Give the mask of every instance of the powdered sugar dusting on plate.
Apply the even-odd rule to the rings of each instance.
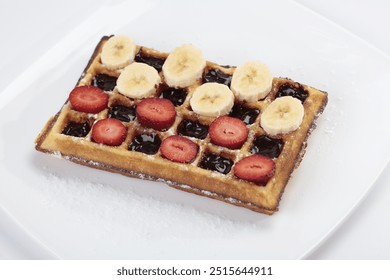
[[[86,224],[99,229],[100,238],[108,238],[113,235],[122,235],[117,231],[132,229],[128,234],[129,238],[138,239],[152,239],[159,238],[163,239],[198,238],[210,236],[217,238],[228,238],[232,235],[238,234],[246,228],[256,227],[256,223],[235,220],[211,211],[203,211],[213,206],[222,211],[229,206],[213,200],[209,201],[208,199],[181,192],[169,187],[152,182],[129,178],[120,175],[112,174],[106,176],[114,178],[105,179],[105,183],[98,182],[85,177],[77,177],[71,178],[47,172],[43,177],[41,186],[44,197],[44,204],[48,211],[61,208],[71,217],[73,217],[75,223]],[[186,204],[191,196],[193,203]],[[243,211],[249,211],[239,208],[238,212]],[[116,183],[107,184],[108,180]],[[257,218],[259,214],[253,213]]]

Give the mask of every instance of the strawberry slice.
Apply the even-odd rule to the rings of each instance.
[[[186,163],[192,162],[195,158],[198,152],[199,148],[197,144],[186,138],[178,135],[170,136],[164,140],[161,145],[160,150],[163,156],[168,159],[175,162]]]
[[[87,113],[91,113],[95,114],[98,113],[107,107],[108,100],[109,98],[107,94],[103,92],[100,88],[93,86],[80,86],[73,89],[70,94],[69,97],[70,102],[74,110]]]
[[[92,129],[92,138],[95,142],[111,146],[118,146],[124,141],[126,137],[127,131],[126,127],[118,120],[113,118],[108,118],[97,121],[94,125]]]
[[[139,123],[143,126],[156,129],[157,130],[162,130],[167,129],[173,124],[175,120],[176,114],[175,108],[173,104],[170,100],[162,98],[146,98],[140,102],[136,108],[136,115]]]
[[[211,140],[211,142],[217,145],[225,147],[232,149],[236,149],[241,147],[247,139],[248,135],[248,129],[243,121],[239,119],[231,117],[225,116],[221,116],[212,122],[209,127],[209,133]]]
[[[234,169],[234,174],[239,178],[262,185],[265,185],[268,181],[273,175],[275,171],[275,162],[271,159],[267,157],[260,155],[255,155],[245,157],[235,164]]]

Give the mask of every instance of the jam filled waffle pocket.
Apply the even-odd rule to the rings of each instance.
[[[162,53],[153,49],[136,45],[128,36],[105,36],[100,41],[74,89],[68,94],[64,93],[65,104],[55,116],[51,117],[35,141],[37,151],[58,155],[77,163],[142,179],[162,181],[175,188],[216,199],[270,215],[277,211],[282,194],[294,169],[301,160],[308,136],[314,126],[314,122],[327,103],[327,93],[285,78],[275,78],[262,62],[250,61],[236,67],[219,65],[204,59],[201,51],[191,45],[181,45],[169,53]]]

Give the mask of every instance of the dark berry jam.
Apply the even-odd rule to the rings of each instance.
[[[184,89],[167,88],[162,91],[161,94],[162,97],[170,100],[175,106],[179,106],[183,104],[185,100],[187,95],[187,91]]]
[[[162,67],[166,59],[154,57],[143,55],[141,50],[140,52],[137,53],[135,57],[135,61],[138,62],[148,64],[148,65],[154,67],[159,73],[162,69]]]
[[[252,154],[260,154],[266,156],[270,158],[277,158],[280,154],[283,148],[283,141],[280,139],[274,139],[264,135],[258,137],[254,140],[253,145],[250,150]]]
[[[230,87],[232,76],[224,73],[218,69],[209,69],[203,77],[203,83],[214,82],[226,85],[226,86]]]
[[[134,121],[136,117],[136,111],[135,107],[129,107],[121,105],[114,105],[116,106],[111,107],[108,114],[108,118],[115,118],[121,121],[126,122]]]
[[[303,88],[303,86],[297,83],[293,84],[288,83],[279,87],[279,89],[276,95],[276,99],[278,97],[287,96],[291,96],[298,99],[303,103],[307,97],[308,96],[308,92]]]
[[[76,137],[85,137],[89,132],[91,128],[88,122],[83,123],[69,122],[67,126],[62,130],[62,134],[63,134]]]
[[[239,104],[235,104],[232,109],[230,116],[233,117],[237,118],[241,120],[246,124],[252,124],[256,119],[259,114],[259,110],[246,107],[243,106]]]
[[[201,161],[199,166],[202,168],[209,170],[216,171],[225,174],[229,173],[233,164],[233,161],[229,159],[219,155],[215,154],[208,154],[204,155]]]
[[[150,155],[156,154],[161,144],[161,140],[158,136],[157,134],[153,133],[151,134],[140,134],[134,138],[134,139],[128,148],[129,150],[134,151],[141,152]]]
[[[190,121],[192,120],[185,119],[179,124],[178,129],[178,133],[181,135],[198,138],[199,139],[205,139],[208,133],[208,127],[207,125],[203,125],[195,121]]]
[[[92,85],[98,87],[103,90],[106,91],[111,91],[114,89],[116,85],[117,77],[113,77],[106,74],[98,74],[93,78],[92,83]]]

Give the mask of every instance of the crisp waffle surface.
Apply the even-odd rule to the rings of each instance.
[[[141,100],[131,99],[119,93],[116,88],[108,92],[109,96],[108,108],[97,114],[84,113],[73,110],[68,99],[57,114],[50,118],[36,140],[36,149],[43,152],[62,157],[80,164],[142,179],[160,181],[178,189],[223,201],[259,212],[271,214],[278,210],[279,202],[286,185],[294,169],[300,162],[305,151],[307,138],[314,126],[314,121],[324,108],[327,101],[327,94],[311,87],[302,85],[308,95],[303,104],[304,108],[304,117],[302,123],[298,129],[290,133],[277,137],[283,143],[283,147],[279,155],[273,159],[275,163],[275,173],[264,187],[254,183],[237,178],[233,172],[233,166],[241,159],[252,154],[255,139],[266,134],[259,124],[262,112],[274,100],[279,88],[286,84],[297,85],[297,83],[285,78],[274,78],[272,88],[270,92],[265,99],[255,102],[241,105],[258,113],[253,122],[247,125],[249,132],[248,138],[240,149],[230,149],[211,144],[209,134],[203,139],[188,137],[200,147],[195,159],[190,163],[177,163],[164,158],[159,150],[152,155],[136,151],[129,150],[129,146],[138,135],[153,135],[161,140],[171,135],[179,135],[178,128],[184,121],[191,120],[207,126],[216,118],[200,116],[191,110],[190,102],[191,96],[195,89],[203,83],[201,79],[186,89],[187,95],[182,105],[176,107],[176,118],[174,123],[167,131],[159,131],[143,127],[135,120],[123,123],[127,129],[127,135],[125,141],[119,146],[114,147],[96,143],[91,140],[91,129],[85,137],[76,137],[63,134],[63,130],[70,122],[79,123],[87,123],[92,127],[95,122],[108,117],[110,108],[116,105],[122,105],[135,108]],[[87,66],[79,80],[77,86],[90,85],[97,74],[106,74],[113,77],[118,77],[121,70],[109,70],[101,63],[100,54],[103,46],[110,37],[104,36],[97,46]],[[224,174],[215,170],[208,170],[202,166],[202,161],[209,155],[220,156],[232,164]],[[137,52],[141,52],[145,56],[164,59],[169,55],[149,48],[137,46]],[[235,67],[223,66],[208,61],[204,73],[211,69],[218,69],[224,73],[230,75],[234,74]],[[161,71],[162,81],[155,96],[159,97],[164,86],[164,79]],[[63,91],[64,98],[68,93]]]

